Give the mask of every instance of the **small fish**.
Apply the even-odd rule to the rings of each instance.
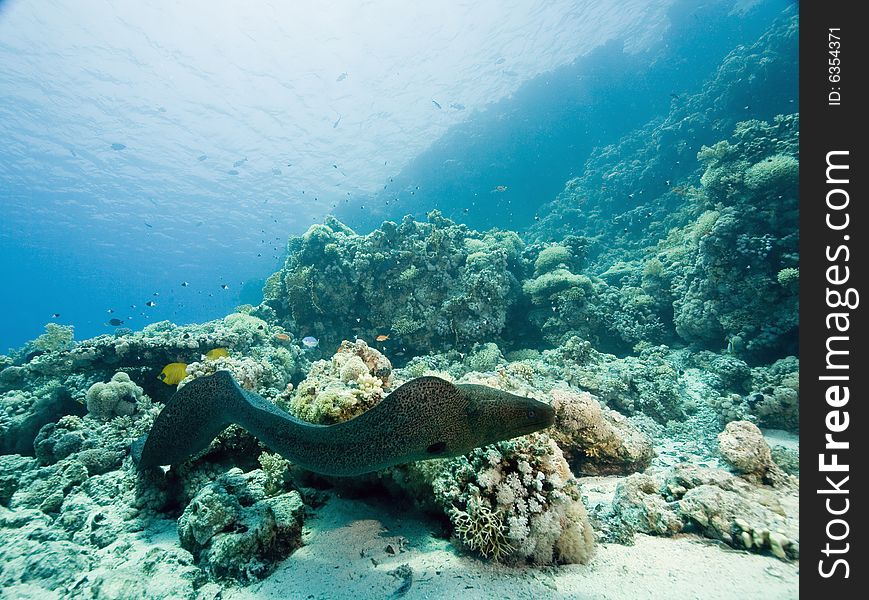
[[[176,385],[187,376],[186,367],[187,369],[187,364],[182,362],[173,362],[165,366],[157,377],[159,380],[168,385]]]
[[[153,228],[153,226],[147,222],[144,222],[144,225],[149,228]]]
[[[181,283],[181,286],[184,287],[188,287],[189,283],[185,281]]]
[[[224,290],[228,290],[229,288],[228,284],[222,284],[221,287]]]
[[[497,185],[492,191],[492,193],[501,193],[507,191],[508,187],[504,185]]]
[[[228,357],[230,352],[225,348],[216,348],[207,352],[205,355],[206,360],[213,360],[224,357]]]
[[[153,301],[149,301],[144,304],[149,307],[154,307],[157,305],[156,302]]]
[[[155,292],[154,291],[153,296],[157,297],[155,296],[159,296],[159,292]]]
[[[440,104],[436,101],[433,99],[432,98],[432,102],[434,106],[438,109],[440,109],[442,108]]]
[[[198,161],[202,162],[203,161],[207,160],[208,156],[205,154],[203,154],[198,157]]]
[[[55,319],[60,317],[61,316],[60,313],[53,313],[51,317]]]
[[[235,167],[235,168],[239,167],[245,163],[246,163],[248,159],[245,156],[245,158],[238,160],[233,163],[233,167]]]
[[[344,80],[348,77],[348,73],[347,72],[343,72],[336,78],[336,82],[340,82]]]
[[[340,114],[338,118],[333,124],[333,129],[337,128],[342,118],[342,117]]]
[[[106,311],[108,312],[106,313],[111,314],[115,312],[113,308],[112,310],[111,308]]]
[[[106,323],[109,325],[115,327],[117,327],[124,324],[124,321],[117,318],[112,318]]]
[[[127,147],[123,144],[119,143],[112,143],[111,145],[111,149],[118,151],[124,150]]]
[[[302,339],[302,343],[306,348],[311,349],[315,348],[319,345],[319,340],[312,336],[307,336]]]
[[[389,335],[387,333],[386,335],[382,334],[375,337],[376,341],[381,342],[385,341],[389,339]]]
[[[278,341],[282,342],[286,342],[290,340],[290,336],[288,334],[282,333],[275,333],[274,338]]]

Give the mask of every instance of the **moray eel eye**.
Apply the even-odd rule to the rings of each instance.
[[[537,414],[536,410],[532,409],[529,409],[527,413],[527,415],[529,419],[533,419],[536,418]]]

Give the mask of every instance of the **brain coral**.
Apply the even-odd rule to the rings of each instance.
[[[95,383],[88,390],[86,396],[86,402],[89,414],[101,419],[108,419],[120,415],[131,415],[136,412],[137,404],[143,397],[143,389],[130,380],[129,374],[123,372],[117,372],[108,383]]]

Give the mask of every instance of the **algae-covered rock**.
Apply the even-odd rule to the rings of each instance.
[[[760,430],[756,425],[748,421],[732,421],[726,425],[725,429],[718,437],[719,452],[726,462],[738,473],[745,475],[758,481],[768,481],[773,472],[777,468],[772,458],[771,451]]]
[[[300,494],[294,491],[271,496],[266,495],[267,476],[261,471],[243,472],[236,467],[200,490],[186,507],[178,522],[178,533],[182,547],[192,552],[199,566],[212,576],[248,582],[265,577],[274,567],[277,562],[285,558],[301,544],[301,531],[305,509]]]
[[[660,492],[661,482],[651,476],[639,472],[631,475],[618,485],[613,501],[613,513],[630,534],[637,532],[660,535],[673,535],[682,531],[683,523],[676,506],[666,501]]]
[[[789,486],[777,488],[754,484],[721,470],[684,464],[677,466],[655,477],[644,474],[632,475],[619,485],[612,505],[612,517],[616,522],[616,527],[628,540],[635,531],[659,535],[673,535],[680,532],[695,532],[737,548],[760,552],[769,552],[781,559],[799,559],[799,515],[797,489]]]
[[[598,400],[587,392],[580,392],[564,388],[555,388],[550,393],[556,413],[556,427],[551,434],[562,449],[575,472],[594,475],[607,474],[628,474],[643,470],[649,466],[654,455],[652,440],[633,425],[627,418],[613,410],[601,406]]]

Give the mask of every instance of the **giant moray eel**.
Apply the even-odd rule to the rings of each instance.
[[[133,457],[141,470],[180,463],[206,448],[223,429],[234,423],[246,429],[271,449],[303,468],[326,475],[351,476],[378,470],[389,466],[420,460],[462,455],[477,447],[537,431],[554,424],[554,411],[548,404],[480,385],[453,384],[437,377],[420,377],[403,384],[370,410],[346,422],[327,426],[308,423],[297,419],[255,393],[240,388],[227,371],[220,371],[211,376],[197,378],[176,392],[156,419],[151,431],[133,444]]]

